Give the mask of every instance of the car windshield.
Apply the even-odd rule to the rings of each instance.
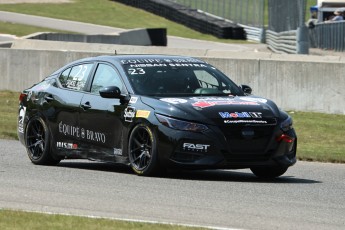
[[[176,63],[170,62],[166,63],[162,62],[153,64],[141,63],[136,63],[134,64],[128,63],[123,66],[129,80],[136,94],[162,97],[171,96],[207,95],[209,96],[213,95],[217,96],[228,95],[242,95],[242,92],[235,83],[214,67],[205,63]]]

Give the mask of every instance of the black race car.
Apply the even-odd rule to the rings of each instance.
[[[292,126],[292,119],[287,113],[281,110],[270,100],[251,95],[251,87],[243,85],[238,86],[221,72],[204,61],[189,57],[153,55],[128,55],[124,56],[104,56],[88,58],[76,61],[64,66],[37,84],[23,91],[20,96],[18,124],[18,135],[21,142],[26,147],[29,158],[35,164],[54,165],[65,159],[86,159],[127,164],[139,175],[152,175],[166,168],[217,169],[229,169],[250,168],[256,176],[270,178],[279,176],[285,173],[288,167],[296,163],[297,136]]]

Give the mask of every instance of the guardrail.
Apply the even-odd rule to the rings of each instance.
[[[296,54],[297,52],[297,30],[294,30],[282,32],[278,33],[270,30],[266,30],[266,43],[270,49],[276,53],[283,53]]]
[[[338,51],[345,51],[345,21],[339,21],[341,22],[323,23],[319,23],[315,24],[315,27],[309,29],[309,38],[311,47],[316,48],[331,50]]]
[[[246,32],[246,39],[252,41],[261,42],[259,43],[264,43],[265,41],[265,29],[263,28],[259,28],[245,25],[241,24],[237,24],[242,27],[243,27],[245,32]]]

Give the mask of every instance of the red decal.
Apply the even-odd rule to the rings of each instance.
[[[230,101],[200,101],[193,103],[192,106],[201,108],[205,108],[217,105],[259,105],[258,103],[254,102]]]

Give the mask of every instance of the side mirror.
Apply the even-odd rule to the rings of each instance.
[[[252,88],[250,86],[246,85],[241,85],[239,86],[246,95],[248,95],[252,94]]]
[[[99,90],[100,96],[104,98],[118,98],[120,99],[124,97],[121,94],[121,90],[116,86],[107,86],[109,87],[104,87]]]

